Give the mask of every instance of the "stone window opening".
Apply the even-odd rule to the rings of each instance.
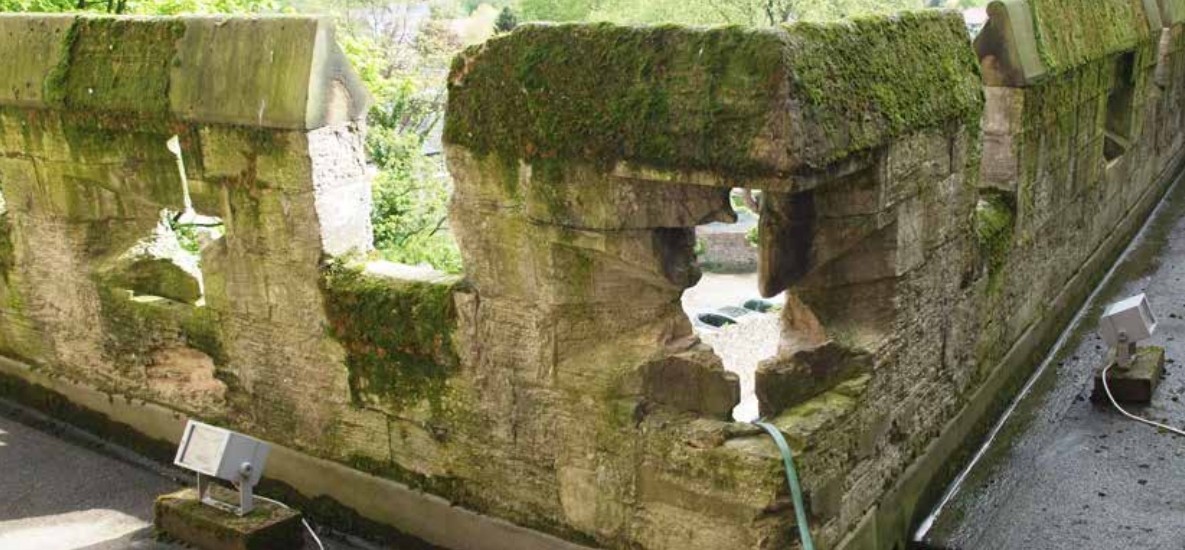
[[[142,238],[115,259],[114,264],[106,269],[109,281],[114,286],[131,292],[131,298],[140,301],[168,300],[198,307],[205,307],[205,283],[201,268],[202,252],[226,235],[225,224],[221,218],[198,213],[194,208],[178,136],[174,136],[164,144],[176,157],[182,190],[182,211],[164,207],[160,212],[159,221],[149,234]]]
[[[1116,162],[1123,156],[1131,145],[1133,118],[1133,99],[1135,95],[1134,73],[1135,65],[1135,52],[1127,52],[1120,56],[1115,64],[1113,85],[1107,99],[1107,107],[1105,124],[1104,156],[1109,165]]]
[[[222,219],[217,217],[184,212],[177,213],[166,209],[162,213],[162,219],[175,235],[181,250],[182,257],[188,262],[193,262],[194,267],[193,271],[196,277],[202,297],[194,305],[205,306],[205,283],[201,268],[202,252],[210,246],[226,236],[225,224]]]
[[[463,274],[460,253],[449,219],[449,208],[454,186],[438,144],[430,140],[417,146],[414,139],[404,140],[394,139],[393,143],[369,144],[369,171],[373,181],[372,188],[373,197],[369,207],[375,258],[384,262],[401,265],[419,271],[431,271],[452,275]]]
[[[697,284],[684,292],[682,304],[700,339],[713,348],[727,370],[740,378],[741,401],[732,411],[733,421],[748,422],[758,419],[758,405],[755,382],[755,375],[759,363],[776,354],[781,328],[779,315],[785,294],[769,299],[761,298],[758,289],[758,261],[757,238],[761,192],[738,188],[731,191],[730,200],[738,219],[733,223],[716,222],[696,227],[696,262],[702,274]]]

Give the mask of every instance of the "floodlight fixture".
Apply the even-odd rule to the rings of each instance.
[[[1105,309],[1100,324],[1100,333],[1105,342],[1115,350],[1117,368],[1128,368],[1136,355],[1138,343],[1151,337],[1157,328],[1157,322],[1145,294],[1140,294],[1112,304]]]
[[[246,435],[189,419],[184,431],[175,460],[176,465],[196,473],[199,500],[205,504],[242,516],[254,510],[254,488],[261,478],[270,449],[270,444]],[[239,490],[240,496],[238,505],[216,499],[209,494],[210,482],[205,477],[217,478],[231,483]]]

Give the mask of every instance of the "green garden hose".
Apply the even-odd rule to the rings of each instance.
[[[758,421],[753,424],[763,429],[773,438],[781,453],[788,485],[792,496],[797,525],[799,530],[803,550],[816,550],[809,528],[802,490],[794,464],[791,450],[780,430],[769,423]]]

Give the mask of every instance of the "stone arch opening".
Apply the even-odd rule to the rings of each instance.
[[[158,223],[142,237],[103,266],[100,271],[109,286],[130,291],[133,298],[146,299],[159,298],[197,307],[205,306],[205,283],[202,271],[202,253],[226,236],[226,227],[221,217],[200,214],[195,210],[179,136],[173,136],[164,145],[176,158],[183,200],[180,211],[167,207],[161,209]]]
[[[760,297],[758,279],[758,238],[761,192],[735,187],[728,193],[731,206],[736,215],[734,221],[716,221],[696,227],[696,263],[702,274],[695,285],[685,290],[682,297],[683,309],[691,321],[697,336],[712,349],[722,362],[724,369],[736,375],[740,383],[740,401],[732,411],[731,419],[742,422],[753,421],[759,417],[755,380],[759,363],[776,354],[781,324],[778,317],[784,301],[783,293],[769,299]]]

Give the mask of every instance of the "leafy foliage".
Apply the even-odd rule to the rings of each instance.
[[[864,14],[926,7],[925,0],[645,0],[521,0],[520,5],[524,20],[541,20],[565,22],[588,21],[605,21],[626,24],[646,23],[715,24],[736,24],[752,26],[770,26],[794,20],[829,20]]]
[[[444,66],[453,53],[463,46],[444,24],[427,22],[410,43],[393,34],[357,31],[344,33],[341,39],[344,50],[376,100],[369,116],[367,152],[379,171],[374,183],[374,209],[372,215],[376,247],[386,260],[412,264],[426,263],[447,272],[456,273],[461,271],[460,252],[447,229],[447,210],[451,184],[440,156],[425,153],[426,145],[438,131],[442,121],[445,95],[443,83],[434,84],[422,71],[423,67]]]
[[[65,12],[86,11],[115,14],[169,15],[188,14],[227,13],[260,13],[280,11],[280,3],[274,0],[0,0],[0,12]]]
[[[512,31],[518,24],[518,18],[514,11],[509,7],[504,7],[500,13],[495,23],[495,29],[499,32],[503,33]]]
[[[520,0],[520,8],[526,20],[566,22],[573,22],[586,20],[599,6],[600,2],[596,0]]]

